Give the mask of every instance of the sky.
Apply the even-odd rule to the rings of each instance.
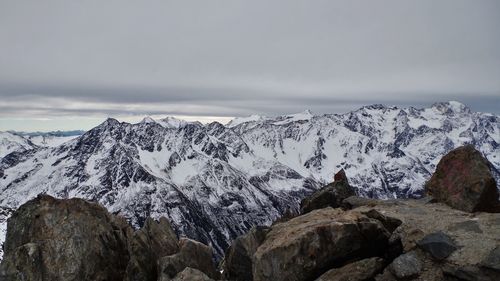
[[[425,107],[440,101],[457,100],[469,106],[472,110],[500,114],[500,0],[347,0],[343,1],[283,0],[153,1],[16,1],[0,0],[0,130],[36,131],[88,129],[111,117],[135,123],[145,116],[174,116],[190,120],[226,122],[234,117],[256,114],[271,116],[297,112],[309,109],[315,113],[344,113],[364,105],[379,103],[390,105]]]

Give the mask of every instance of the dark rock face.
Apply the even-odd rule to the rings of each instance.
[[[224,278],[228,280],[241,281],[253,280],[252,268],[253,266],[253,256],[257,249],[263,242],[269,229],[268,227],[253,227],[247,234],[237,238],[226,252],[223,266],[224,270]]]
[[[301,213],[305,214],[313,210],[329,207],[336,208],[341,207],[342,201],[348,197],[356,195],[355,188],[349,185],[347,178],[343,169],[335,175],[335,181],[319,190],[309,197],[303,199],[300,205]]]
[[[425,186],[426,192],[437,200],[445,203],[454,208],[468,212],[484,211],[487,212],[500,212],[499,196],[495,180],[490,170],[491,164],[472,145],[466,145],[453,150],[441,159],[434,174]]]
[[[376,275],[382,271],[385,265],[385,261],[381,258],[377,257],[373,257],[348,264],[340,268],[331,269],[319,277],[316,281],[365,281],[372,280]]]
[[[213,260],[213,255],[212,248],[201,243],[183,237],[179,242],[179,247],[180,249],[178,253],[168,256],[163,257],[158,260],[159,274],[159,280],[170,280],[175,277],[186,268],[190,267],[201,271],[210,277],[210,278],[217,279],[218,275]]]
[[[435,232],[437,233],[432,233],[425,236],[425,237],[416,243],[422,249],[430,254],[434,258],[437,260],[442,260],[446,258],[454,252],[457,248],[455,243],[449,236],[442,232]]]
[[[129,241],[129,250],[131,257],[127,267],[127,276],[125,281],[138,281],[157,280],[157,260],[161,257],[174,254],[179,250],[177,237],[166,218],[163,217],[157,222],[150,218],[147,219],[142,229],[138,230]]]
[[[421,273],[422,269],[422,263],[414,252],[409,252],[398,257],[393,261],[389,267],[389,270],[393,273],[396,278],[401,279],[410,279],[416,277]]]
[[[129,257],[127,246],[127,240],[131,235],[131,228],[124,220],[109,214],[103,207],[80,199],[57,200],[49,196],[41,195],[21,206],[8,221],[4,260],[0,267],[0,280],[76,280],[123,280]]]
[[[358,212],[344,212],[340,209],[325,208],[320,210],[316,210],[283,223],[273,225],[264,242],[257,250],[254,256],[253,277],[255,281],[272,280],[276,281],[287,280],[310,280],[318,277],[327,270],[354,258],[360,259],[380,255],[387,245],[390,234],[378,220],[369,218]]]

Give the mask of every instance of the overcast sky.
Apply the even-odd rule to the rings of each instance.
[[[23,130],[88,129],[109,116],[128,121],[138,120],[147,115],[158,116],[173,115],[192,120],[227,120],[232,117],[255,114],[276,115],[310,109],[316,113],[341,113],[371,103],[423,107],[438,101],[458,100],[477,111],[500,113],[500,0],[421,0],[271,1],[183,1],[16,1],[0,0],[0,130]]]

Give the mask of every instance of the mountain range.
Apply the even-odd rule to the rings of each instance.
[[[220,257],[233,239],[255,225],[268,224],[289,210],[296,211],[302,198],[333,180],[333,175],[342,168],[359,195],[376,198],[413,198],[422,196],[424,183],[434,171],[439,159],[452,149],[465,144],[473,144],[491,163],[497,183],[500,182],[500,117],[493,114],[474,112],[459,102],[444,102],[420,109],[378,105],[366,106],[348,113],[315,115],[309,111],[276,117],[254,116],[233,119],[229,124],[189,122],[170,117],[157,120],[148,117],[136,124],[121,122],[111,118],[79,136],[71,136],[52,145],[40,145],[26,137],[6,132],[0,133],[0,240],[5,231],[5,219],[14,208],[41,193],[45,193],[61,198],[78,197],[99,202],[111,212],[124,217],[136,228],[143,225],[147,217],[167,216],[178,233],[211,245]]]

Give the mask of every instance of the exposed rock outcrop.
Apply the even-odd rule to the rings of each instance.
[[[145,222],[144,227],[134,233],[125,220],[109,213],[102,206],[79,199],[60,200],[46,195],[41,195],[17,209],[8,221],[8,227],[4,259],[0,265],[0,281],[78,281],[82,280],[119,281],[158,281],[158,271],[165,270],[164,263],[158,261],[170,260],[176,271],[167,280],[212,280],[204,278],[204,274],[216,279],[217,275],[212,259],[212,249],[200,243],[186,239],[178,240],[168,221],[164,217],[157,222],[150,218]],[[185,270],[188,266],[195,269]],[[196,270],[201,270],[203,274],[199,274]]]
[[[387,245],[390,234],[384,227],[381,222],[354,211],[345,212],[340,209],[328,208],[316,210],[283,223],[279,223],[273,226],[267,235],[265,240],[259,247],[254,255],[253,278],[257,281],[272,280],[276,281],[295,280],[310,280],[318,277],[330,268],[337,267],[352,259],[359,259],[381,255]]]
[[[55,280],[123,280],[129,258],[127,247],[127,241],[132,234],[132,230],[125,220],[110,214],[102,206],[79,199],[58,200],[46,195],[41,195],[28,202],[15,211],[9,220],[6,241],[4,245],[5,256],[0,268],[0,280]]]
[[[180,249],[178,253],[168,256],[164,256],[158,260],[159,276],[159,281],[167,281],[172,279],[175,277],[186,268],[189,267],[203,272],[211,278],[216,279],[219,277],[214,264],[212,248],[201,243],[187,238],[182,238],[179,242],[179,247]]]
[[[163,217],[157,222],[150,218],[147,219],[143,227],[134,233],[133,237],[129,241],[129,246],[128,248],[131,256],[127,268],[127,276],[125,281],[138,281],[157,280],[157,274],[158,270],[157,266],[157,262],[160,257],[174,254],[179,251],[178,240],[176,235],[166,218]]]
[[[317,191],[310,196],[302,200],[300,208],[302,214],[307,213],[313,210],[324,208],[328,207],[337,208],[341,206],[343,200],[351,196],[357,195],[355,188],[349,185],[346,175],[344,170],[340,170],[334,177],[334,182],[328,185]]]
[[[382,271],[385,265],[385,261],[381,258],[377,257],[373,257],[348,264],[340,268],[335,268],[328,271],[319,277],[316,281],[365,281],[372,280],[376,275]]]
[[[426,192],[438,201],[443,202],[454,208],[468,212],[484,211],[489,212],[500,212],[500,208],[499,195],[495,180],[491,172],[492,164],[478,151],[471,145],[466,145],[453,150],[443,157],[438,164],[435,172],[429,181],[425,185]]]
[[[235,240],[227,251],[223,263],[224,278],[228,280],[241,281],[253,280],[252,267],[253,269],[253,256],[264,240],[269,230],[269,227],[254,227],[245,235],[239,237]]]

